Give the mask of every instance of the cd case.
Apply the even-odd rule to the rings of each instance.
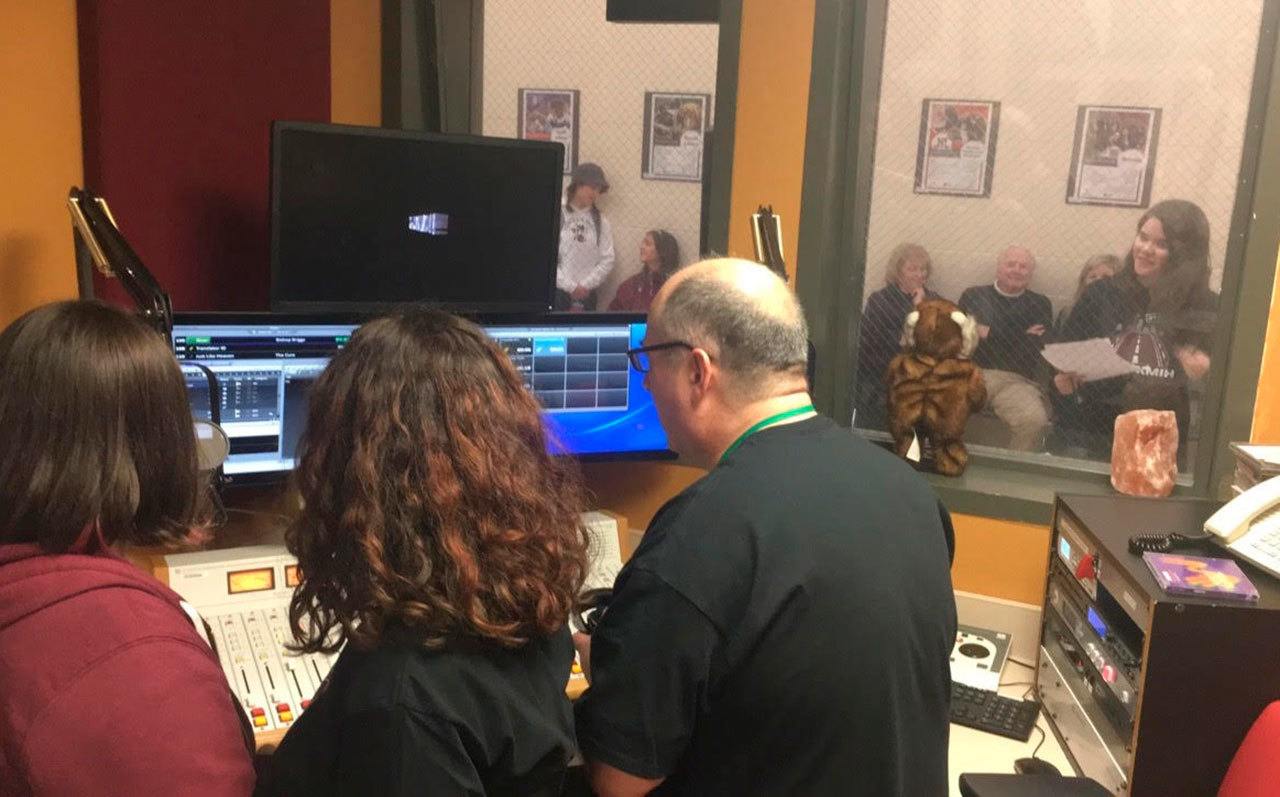
[[[1142,557],[1158,583],[1168,594],[1218,597],[1239,601],[1256,601],[1260,597],[1257,589],[1234,561],[1224,558],[1145,552]]]

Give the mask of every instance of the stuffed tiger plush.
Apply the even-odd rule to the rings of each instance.
[[[907,317],[903,337],[904,351],[892,360],[887,371],[889,426],[897,455],[906,458],[915,437],[932,446],[935,470],[943,475],[959,476],[967,466],[968,454],[962,439],[969,415],[983,406],[987,397],[981,370],[968,359],[978,344],[977,323],[951,302],[943,299],[923,300]]]

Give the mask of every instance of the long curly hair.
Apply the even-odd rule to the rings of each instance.
[[[574,463],[548,454],[538,405],[502,349],[473,324],[440,311],[419,309],[372,321],[359,328],[314,385],[296,478],[304,507],[285,537],[290,551],[298,557],[302,578],[290,604],[290,621],[299,650],[333,652],[347,641],[364,650],[376,645],[390,625],[435,649],[451,642],[487,641],[508,648],[560,629],[567,620],[587,569],[587,542],[579,515],[586,501]]]

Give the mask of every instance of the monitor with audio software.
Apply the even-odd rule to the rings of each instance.
[[[179,314],[172,333],[175,351],[185,373],[194,416],[209,419],[211,398],[208,379],[193,363],[206,365],[216,377],[221,423],[231,440],[231,452],[223,467],[231,484],[278,480],[293,468],[306,418],[308,391],[331,357],[344,346],[359,323],[263,314]],[[671,456],[654,406],[639,374],[629,367],[625,350],[640,345],[646,324],[632,319],[585,316],[579,319],[485,324],[485,331],[507,351],[516,367],[542,404],[554,451],[587,459],[665,458]]]

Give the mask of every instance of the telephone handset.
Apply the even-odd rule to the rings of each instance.
[[[1254,486],[1225,505],[1205,522],[1205,531],[1220,538],[1230,551],[1280,578],[1280,477],[1274,477]]]
[[[1280,477],[1275,477],[1257,484],[1222,507],[1205,522],[1205,531],[1223,538],[1226,543],[1231,544],[1240,539],[1253,528],[1262,515],[1280,506]]]

